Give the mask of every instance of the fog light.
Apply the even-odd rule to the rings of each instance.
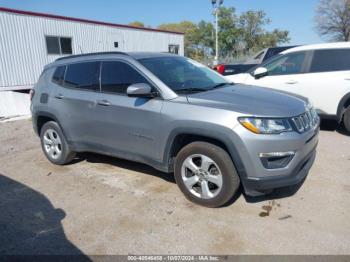
[[[263,165],[266,169],[277,169],[286,167],[291,161],[294,157],[295,153],[294,151],[289,151],[291,152],[280,152],[264,153],[260,153],[259,156]]]

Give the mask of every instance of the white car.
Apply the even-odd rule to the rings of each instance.
[[[225,77],[235,83],[241,83],[249,85],[261,86],[280,90],[292,93],[306,97],[312,102],[320,116],[325,119],[335,119],[344,123],[346,130],[350,133],[350,42],[332,43],[303,46],[289,49],[270,59],[246,73],[235,75]]]

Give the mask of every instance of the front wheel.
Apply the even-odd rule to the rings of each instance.
[[[197,204],[208,207],[220,207],[227,203],[235,194],[239,190],[240,180],[232,161],[227,152],[223,149],[213,144],[202,142],[194,142],[184,147],[178,154],[175,161],[175,177],[177,184],[186,197],[189,200]]]
[[[343,120],[344,126],[347,132],[350,134],[350,106],[348,106],[344,114],[344,116]]]

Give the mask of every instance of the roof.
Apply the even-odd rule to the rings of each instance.
[[[98,56],[98,57],[103,56],[109,57],[115,55],[122,55],[129,56],[135,59],[141,59],[159,57],[178,57],[178,55],[169,53],[153,52],[95,52],[93,53],[88,53],[84,54],[72,55],[61,57],[55,60],[55,61],[59,61],[71,59]]]
[[[178,55],[170,53],[152,52],[96,52],[92,53],[88,53],[84,54],[72,55],[61,57],[57,59],[53,62],[45,66],[45,68],[49,68],[53,66],[54,65],[63,65],[67,63],[77,62],[81,62],[89,60],[110,59],[116,58],[120,58],[120,56],[124,56],[129,57],[133,59],[139,60],[140,59],[154,58],[163,57],[179,57]]]
[[[128,52],[126,54],[138,60],[139,59],[143,59],[159,57],[179,57],[179,55],[171,53],[161,52]]]
[[[174,34],[183,35],[183,33],[165,30],[156,29],[150,28],[143,28],[134,26],[119,24],[112,23],[99,21],[77,18],[63,16],[51,14],[28,11],[13,9],[8,8],[0,7],[0,12],[4,12],[22,15],[26,15],[31,16],[48,18],[61,20],[75,22],[87,23],[92,24],[108,26],[122,28],[134,29],[144,31],[148,31],[166,33]]]
[[[338,42],[334,43],[327,43],[308,45],[300,46],[283,51],[281,54],[285,54],[294,52],[303,51],[313,50],[328,49],[333,49],[350,48],[350,42]]]

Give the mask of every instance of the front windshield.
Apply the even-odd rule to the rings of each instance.
[[[186,93],[207,91],[215,88],[229,84],[226,79],[214,71],[199,63],[187,58],[181,57],[155,57],[153,58],[149,58],[139,59],[139,62],[143,65],[155,75],[164,83],[176,93]]]

